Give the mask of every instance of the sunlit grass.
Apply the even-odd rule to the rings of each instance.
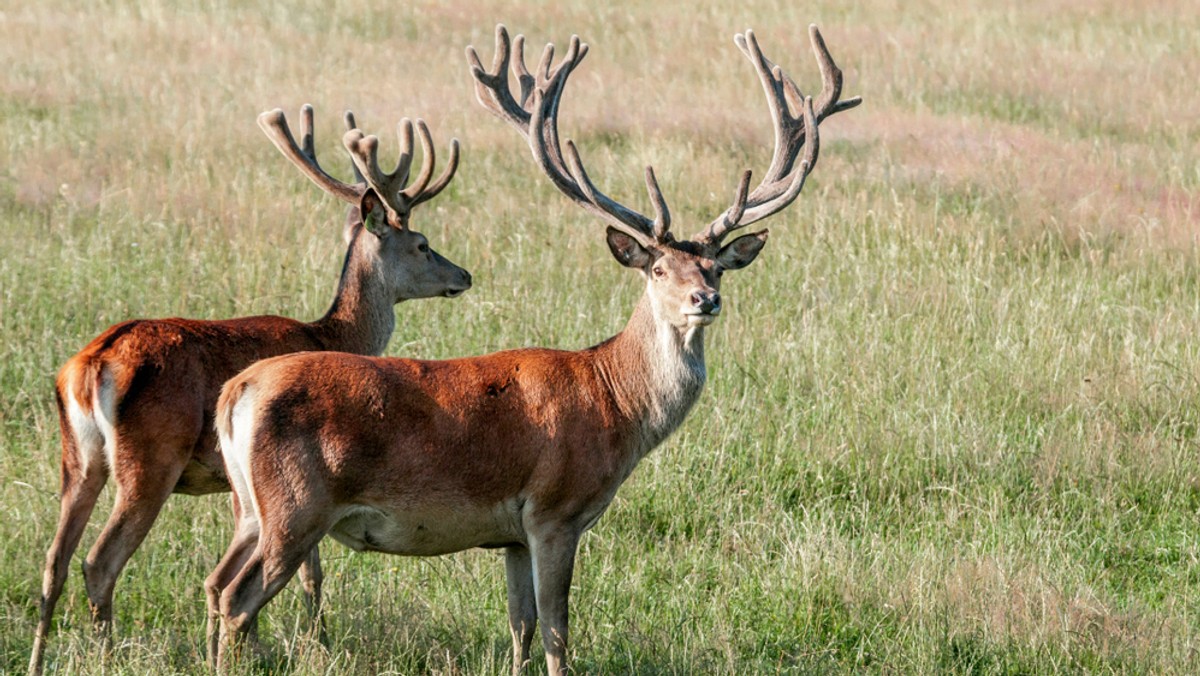
[[[572,600],[572,650],[579,672],[1194,672],[1200,669],[1200,380],[1200,163],[1199,12],[1179,0],[1148,5],[1062,0],[1033,7],[928,0],[909,3],[726,2],[684,13],[670,3],[505,7],[488,2],[383,4],[350,0],[269,5],[256,2],[26,3],[0,12],[0,511],[0,672],[24,670],[32,637],[43,556],[57,520],[58,436],[51,381],[58,366],[107,325],[134,316],[222,317],[268,312],[312,319],[330,303],[341,256],[341,205],[318,194],[262,137],[253,120],[265,108],[316,105],[318,152],[342,177],[349,171],[337,141],[344,107],[389,146],[400,116],[426,117],[441,149],[452,135],[463,140],[463,165],[451,189],[413,217],[415,226],[478,280],[462,299],[403,303],[389,353],[438,358],[527,345],[582,348],[618,331],[638,297],[638,280],[609,260],[599,223],[565,201],[536,170],[516,135],[475,103],[462,47],[473,43],[488,57],[497,20],[539,44],[580,34],[593,50],[574,77],[560,118],[601,187],[636,208],[646,208],[640,167],[653,162],[681,232],[693,233],[729,203],[739,170],[766,166],[772,140],[757,81],[729,38],[753,26],[768,54],[811,90],[818,82],[804,28],[816,21],[864,106],[825,123],[820,164],[797,204],[769,223],[773,238],[755,266],[726,278],[729,312],[709,334],[710,386],[686,425],[638,469],[581,548]],[[290,587],[264,613],[265,671],[316,673],[504,673],[509,663],[501,556],[480,550],[431,560],[359,555],[331,543],[324,548],[332,649],[326,653],[304,635],[299,592]],[[203,582],[230,535],[227,497],[174,498],[118,585],[116,673],[202,672]],[[47,665],[60,673],[100,671],[77,565],[60,607]],[[112,496],[105,493],[77,559],[94,539]]]

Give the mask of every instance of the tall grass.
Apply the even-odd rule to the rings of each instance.
[[[817,21],[863,107],[827,121],[820,163],[798,204],[771,222],[772,241],[755,266],[726,280],[730,311],[710,333],[710,386],[687,424],[639,468],[582,546],[572,598],[572,650],[579,672],[1194,672],[1200,669],[1200,255],[1196,240],[1200,197],[1200,12],[1188,2],[951,3],[945,0],[851,3],[726,2],[684,12],[670,3],[553,4],[305,2],[109,2],[43,2],[0,8],[0,569],[0,672],[23,670],[32,638],[42,561],[57,520],[58,439],[51,384],[57,366],[109,324],[135,316],[223,317],[265,312],[315,318],[331,299],[340,260],[340,205],[320,195],[271,149],[252,121],[260,110],[314,103],[323,162],[343,164],[338,119],[344,107],[387,143],[400,116],[426,117],[440,145],[454,134],[464,141],[463,167],[449,190],[414,217],[415,226],[478,279],[463,299],[403,303],[389,354],[440,358],[526,345],[582,348],[618,331],[640,291],[636,278],[608,260],[600,224],[564,201],[537,172],[516,136],[474,103],[462,48],[471,42],[490,55],[492,26],[501,20],[536,45],[579,33],[593,48],[571,84],[561,117],[564,134],[578,140],[591,173],[611,196],[645,209],[640,166],[653,162],[682,231],[697,230],[728,203],[740,168],[763,169],[770,155],[769,121],[752,71],[730,42],[733,31],[754,27],[767,53],[811,89],[818,83],[803,27]],[[331,651],[303,636],[299,595],[290,587],[266,610],[262,669],[304,673],[504,672],[509,661],[501,557],[481,550],[432,560],[360,555],[330,543],[325,548]],[[203,582],[231,534],[226,497],[174,498],[118,585],[115,673],[202,672]],[[52,637],[49,667],[61,673],[100,671],[76,565]],[[112,500],[106,493],[84,539],[83,556]]]

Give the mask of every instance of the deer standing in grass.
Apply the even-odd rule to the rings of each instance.
[[[484,69],[474,49],[467,48],[481,103],[524,135],[538,164],[565,195],[608,222],[607,243],[616,261],[645,275],[645,293],[622,332],[586,350],[519,349],[473,358],[433,361],[309,353],[261,361],[228,382],[219,399],[216,424],[230,480],[245,508],[228,551],[206,582],[210,615],[220,613],[219,669],[226,666],[238,641],[325,534],[357,550],[428,557],[476,547],[505,548],[514,674],[526,663],[538,619],[550,675],[566,671],[568,598],[578,540],[600,517],[638,462],[679,426],[699,396],[705,381],[704,330],[721,313],[720,275],[750,265],[767,241],[766,230],[721,243],[729,233],[783,210],[797,197],[818,156],[818,123],[828,115],[856,106],[861,99],[840,100],[841,75],[814,26],[810,34],[825,84],[814,105],[779,68],[764,57],[752,32],[737,36],[736,43],[754,65],[766,94],[775,128],[775,154],[764,181],[751,192],[749,170],[742,176],[733,204],[691,240],[672,237],[669,212],[650,167],[645,176],[656,216],[652,219],[612,201],[591,184],[573,143],[559,144],[556,115],[567,78],[588,51],[575,36],[563,61],[553,68],[553,47],[547,46],[535,76],[525,69],[521,36],[513,46],[500,25],[492,72]],[[514,46],[513,70],[522,90],[519,103],[510,92],[507,71]]]
[[[272,315],[217,321],[173,319],[126,321],[108,329],[67,362],[58,375],[56,390],[62,439],[61,510],[56,534],[46,558],[40,614],[29,671],[40,674],[53,611],[63,589],[70,562],[100,492],[111,474],[117,487],[114,509],[82,566],[93,620],[103,639],[111,634],[113,588],[116,580],[172,493],[198,495],[230,490],[211,421],[222,383],[257,360],[301,350],[330,350],[381,355],[394,329],[393,305],[406,299],[459,295],[472,285],[469,273],[431,250],[425,237],[408,227],[411,208],[436,196],[451,181],[458,164],[458,141],[452,140],[450,158],[441,176],[432,181],[435,157],[428,128],[422,120],[416,124],[424,152],[420,175],[406,188],[412,158],[413,124],[407,119],[401,122],[401,158],[396,171],[385,175],[374,161],[378,140],[356,131],[352,114],[347,113],[345,143],[354,160],[357,183],[345,183],[331,177],[317,164],[312,131],[312,107],[302,108],[302,141],[298,147],[281,110],[263,113],[257,121],[273,142],[302,172],[325,191],[351,204],[344,233],[348,248],[336,296],[326,315],[311,324]],[[321,574],[315,546],[302,572],[308,608],[318,626]]]

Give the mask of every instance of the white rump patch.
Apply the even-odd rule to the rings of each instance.
[[[250,453],[254,434],[254,412],[253,388],[247,384],[234,403],[229,429],[218,429],[221,451],[230,483],[242,506],[242,522],[239,526],[239,530],[253,522],[256,526],[259,521],[259,507],[253,488],[251,473]],[[219,420],[223,412],[217,412]]]
[[[104,462],[104,447],[106,443],[105,437],[95,418],[92,414],[90,405],[86,407],[76,400],[73,393],[74,389],[73,383],[68,389],[68,394],[66,398],[66,405],[69,424],[74,440],[82,472],[85,476],[92,462]]]

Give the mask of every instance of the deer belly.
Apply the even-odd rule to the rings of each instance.
[[[510,525],[519,522],[512,519],[508,509],[501,505],[494,508],[457,508],[441,510],[390,512],[371,507],[354,507],[331,528],[329,535],[339,542],[358,551],[376,551],[400,555],[427,556],[446,554],[475,547],[504,545],[523,541],[523,536]]]

